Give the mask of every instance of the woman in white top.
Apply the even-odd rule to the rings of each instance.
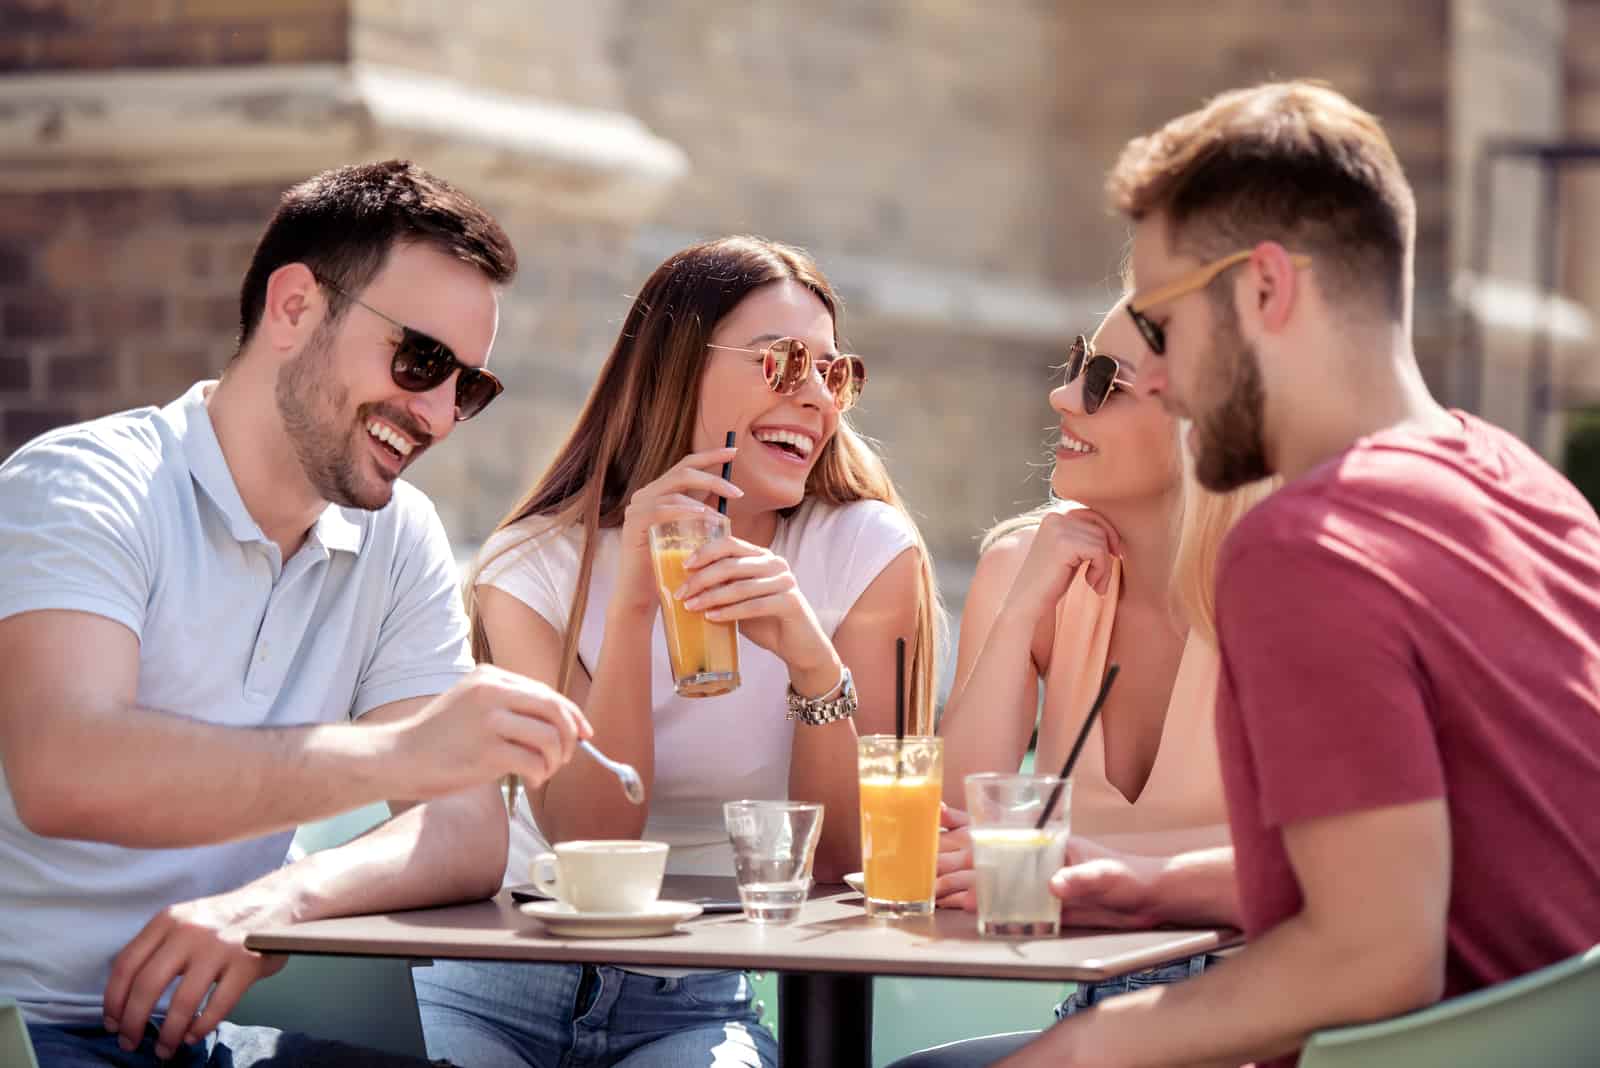
[[[507,881],[525,881],[530,857],[557,840],[642,837],[670,843],[669,872],[733,873],[720,805],[728,799],[793,797],[826,804],[815,874],[831,880],[860,863],[854,743],[858,734],[892,730],[896,637],[908,638],[911,722],[926,729],[930,719],[936,605],[928,556],[880,461],[843,418],[865,382],[865,364],[838,351],[835,293],[800,250],[742,236],[698,244],[667,259],[640,290],[576,426],[547,471],[486,545],[471,589],[478,656],[558,686],[586,710],[599,748],[638,769],[649,795],[641,807],[629,803],[609,772],[584,757],[573,762],[514,810]],[[740,972],[661,973],[606,967],[442,962],[417,974],[429,1054],[467,1065],[696,1065],[775,1065],[776,1046],[752,1009],[748,983]],[[688,607],[739,622],[740,688],[724,696],[687,700],[674,694],[645,532],[659,520],[714,511],[718,495],[726,496],[733,535],[700,551],[681,596]],[[856,714],[829,721],[829,713],[853,706]],[[732,459],[729,482],[718,473]]]

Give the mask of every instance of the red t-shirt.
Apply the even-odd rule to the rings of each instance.
[[[1283,845],[1282,827],[1298,821],[1441,797],[1448,800],[1452,853],[1445,996],[1452,996],[1540,968],[1600,942],[1600,519],[1574,487],[1513,436],[1461,412],[1464,426],[1461,437],[1428,437],[1391,430],[1369,437],[1290,484],[1245,517],[1224,545],[1218,573],[1218,623],[1222,655],[1215,723],[1246,931],[1256,935],[1299,913],[1303,898]]]

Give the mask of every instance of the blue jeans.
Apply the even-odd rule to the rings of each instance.
[[[769,1029],[762,1025],[753,1005],[750,984],[741,971],[719,971],[674,978],[654,977],[607,966],[437,960],[432,967],[414,972],[414,980],[428,1053],[473,1068],[778,1068],[778,1047]]]
[[[1058,1020],[1085,1010],[1109,998],[1158,985],[1174,983],[1199,974],[1222,959],[1213,955],[1197,955],[1185,961],[1093,983],[1080,985],[1076,991],[1056,1007],[1055,1014]]]
[[[427,1068],[425,1061],[265,1027],[240,1027],[224,1021],[202,1044],[179,1047],[170,1061],[158,1061],[154,1050],[159,1028],[148,1024],[140,1045],[134,1051],[121,1051],[117,1038],[98,1025],[75,1027],[28,1023],[28,1032],[41,1068],[239,1068]]]

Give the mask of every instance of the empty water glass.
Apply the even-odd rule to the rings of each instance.
[[[733,849],[737,882],[744,915],[751,922],[762,924],[793,924],[811,888],[814,855],[822,824],[823,804],[806,802],[745,800],[724,803],[725,823]]]

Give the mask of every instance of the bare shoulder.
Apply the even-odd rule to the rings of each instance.
[[[1006,531],[993,540],[982,552],[977,563],[968,597],[987,595],[1003,597],[1025,561],[1039,530],[1038,523]]]

